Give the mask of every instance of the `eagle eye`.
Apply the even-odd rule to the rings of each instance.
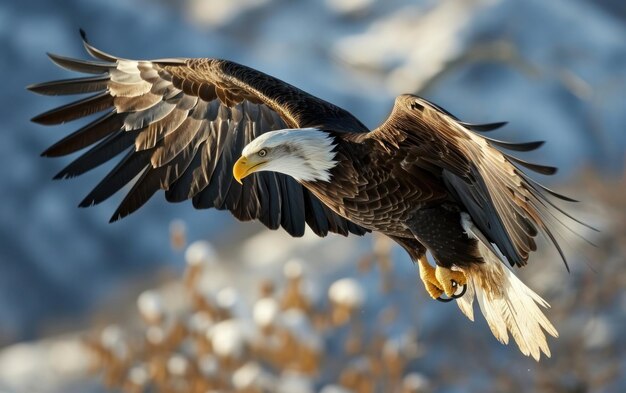
[[[267,155],[267,151],[266,149],[262,149],[260,150],[259,150],[257,154],[258,154],[259,157],[265,157]]]

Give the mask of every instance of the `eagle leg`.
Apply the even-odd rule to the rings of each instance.
[[[464,295],[466,290],[466,278],[463,272],[449,269],[439,266],[435,268],[429,264],[425,255],[418,259],[418,264],[420,276],[429,295],[434,299],[444,302],[448,302]],[[449,298],[441,297],[445,293]]]
[[[429,264],[425,255],[422,255],[418,260],[418,265],[421,279],[429,295],[434,299],[439,299],[444,292],[436,276],[436,269]]]
[[[438,282],[440,287],[447,296],[452,297],[460,297],[461,295],[456,296],[456,292],[462,287],[464,292],[467,281],[464,273],[460,271],[454,270],[439,266],[437,266],[435,270],[435,277]]]

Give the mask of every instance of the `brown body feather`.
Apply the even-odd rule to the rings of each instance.
[[[518,144],[497,142],[472,133],[466,123],[460,123],[456,118],[420,97],[406,95],[398,97],[390,117],[378,129],[366,134],[337,134],[339,164],[332,172],[333,182],[305,184],[321,200],[341,215],[368,229],[379,231],[395,238],[418,238],[433,254],[438,264],[448,267],[454,264],[460,266],[480,261],[474,240],[467,237],[460,224],[460,212],[467,212],[490,242],[496,245],[511,263],[520,266],[526,264],[530,252],[536,249],[535,237],[542,231],[552,239],[551,228],[544,220],[559,211],[546,208],[548,199],[512,164],[516,162],[491,145],[506,146],[513,150],[531,150],[540,146],[538,142]],[[532,164],[532,168],[544,173],[554,173],[554,168]]]

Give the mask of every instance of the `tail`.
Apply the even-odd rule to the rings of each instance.
[[[487,240],[480,230],[474,226],[468,216],[463,218],[463,227],[468,235],[478,240],[479,252],[485,262],[481,264],[474,264],[467,268],[462,269],[467,278],[467,293],[456,301],[461,310],[470,320],[474,321],[473,310],[474,296],[478,299],[479,306],[494,336],[503,344],[508,344],[509,332],[524,355],[531,356],[538,361],[542,351],[547,357],[551,356],[544,331],[554,337],[558,337],[558,332],[543,313],[540,307],[549,308],[549,304],[517,278],[503,261],[504,257]]]

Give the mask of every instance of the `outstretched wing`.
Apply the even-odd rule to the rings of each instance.
[[[54,177],[68,178],[80,175],[121,154],[123,158],[79,205],[86,206],[97,204],[108,198],[128,184],[133,184],[110,221],[114,221],[136,211],[159,190],[164,190],[167,201],[176,202],[191,199],[196,208],[229,209],[236,218],[243,221],[257,219],[273,230],[281,226],[293,236],[302,236],[306,224],[318,235],[325,236],[329,231],[345,235],[351,233],[362,235],[367,231],[335,214],[293,179],[281,174],[261,172],[247,178],[243,185],[239,185],[232,177],[232,167],[245,145],[261,134],[273,130],[288,128],[321,127],[339,132],[366,132],[367,128],[346,111],[268,75],[232,62],[215,59],[169,59],[149,61],[135,61],[114,57],[91,46],[85,41],[85,48],[97,61],[78,60],[49,54],[53,62],[64,68],[93,75],[86,77],[29,85],[29,90],[46,95],[94,94],[37,116],[32,121],[47,125],[60,124],[100,112],[105,113],[47,149],[42,155],[52,157],[67,155],[88,147],[93,146]]]
[[[476,132],[496,129],[506,123],[472,124],[462,122],[448,112],[422,98],[410,94],[398,97],[391,114],[384,124],[372,132],[370,136],[413,150],[414,164],[440,176],[453,196],[465,206],[474,223],[507,258],[511,265],[525,266],[530,252],[536,250],[535,237],[542,232],[553,242],[567,266],[567,262],[555,236],[556,231],[566,229],[564,218],[576,220],[552,202],[548,195],[570,202],[574,200],[556,193],[533,180],[521,170],[520,166],[542,174],[550,175],[556,173],[556,168],[526,162],[499,150],[495,147],[516,151],[531,151],[541,146],[544,142],[533,142],[516,144],[492,139]]]

